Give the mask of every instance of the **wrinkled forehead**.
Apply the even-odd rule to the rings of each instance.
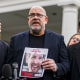
[[[38,13],[46,15],[46,11],[41,7],[37,6],[38,7],[34,6],[36,7],[32,7],[29,12],[29,14],[34,13]]]

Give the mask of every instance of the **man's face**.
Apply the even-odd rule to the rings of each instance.
[[[43,58],[43,54],[31,54],[28,60],[29,71],[36,73],[38,73],[38,69],[39,70],[42,63]]]
[[[44,27],[45,29],[45,24],[47,24],[47,19],[46,14],[43,9],[42,9],[38,7],[34,8],[32,8],[29,13],[28,22],[30,28],[33,32],[37,34],[42,30],[43,30]]]

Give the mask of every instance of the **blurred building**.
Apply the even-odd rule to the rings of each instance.
[[[2,26],[2,31],[1,33],[2,37],[1,39],[9,43],[11,36],[17,33],[25,31],[29,29],[28,26],[27,20],[28,14],[29,9],[33,6],[37,5],[42,6],[46,9],[47,13],[47,14],[49,18],[48,25],[47,23],[46,28],[53,31],[61,34],[64,35],[65,43],[67,43],[69,39],[73,34],[77,33],[78,29],[78,21],[80,17],[79,12],[80,14],[79,6],[80,8],[80,0],[0,0],[0,22]]]

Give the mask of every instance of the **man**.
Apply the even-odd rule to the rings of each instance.
[[[29,72],[38,73],[39,73],[40,68],[43,60],[43,54],[28,54],[28,60],[27,58],[28,62]]]
[[[20,67],[22,58],[23,55],[23,52],[25,47],[38,48],[47,48],[49,50],[48,53],[47,59],[42,62],[42,65],[44,69],[45,69],[44,74],[42,78],[34,79],[31,78],[31,79],[28,78],[28,80],[40,80],[38,79],[43,80],[54,80],[54,76],[56,75],[56,78],[60,79],[58,78],[62,76],[65,74],[66,74],[69,69],[69,63],[66,49],[66,45],[65,47],[63,36],[62,36],[59,34],[49,31],[45,29],[45,24],[47,24],[48,20],[48,18],[46,14],[46,12],[42,7],[38,6],[35,6],[31,8],[29,12],[28,22],[30,29],[29,31],[20,33],[21,34],[14,35],[11,39],[10,46],[10,50],[9,61],[11,65],[13,62],[17,62],[19,65]]]

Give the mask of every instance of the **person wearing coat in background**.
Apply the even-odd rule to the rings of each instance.
[[[9,48],[7,43],[1,40],[0,41],[0,78],[2,75],[2,68],[5,63],[6,65],[7,58],[8,48]]]
[[[69,71],[68,75],[67,79],[68,78],[67,80],[80,80],[80,33],[77,33],[75,34],[71,37],[67,46],[68,56],[69,54],[70,67],[70,73]]]
[[[69,57],[70,63],[70,70],[68,80],[80,80],[80,42],[75,44],[74,44],[67,47]]]

